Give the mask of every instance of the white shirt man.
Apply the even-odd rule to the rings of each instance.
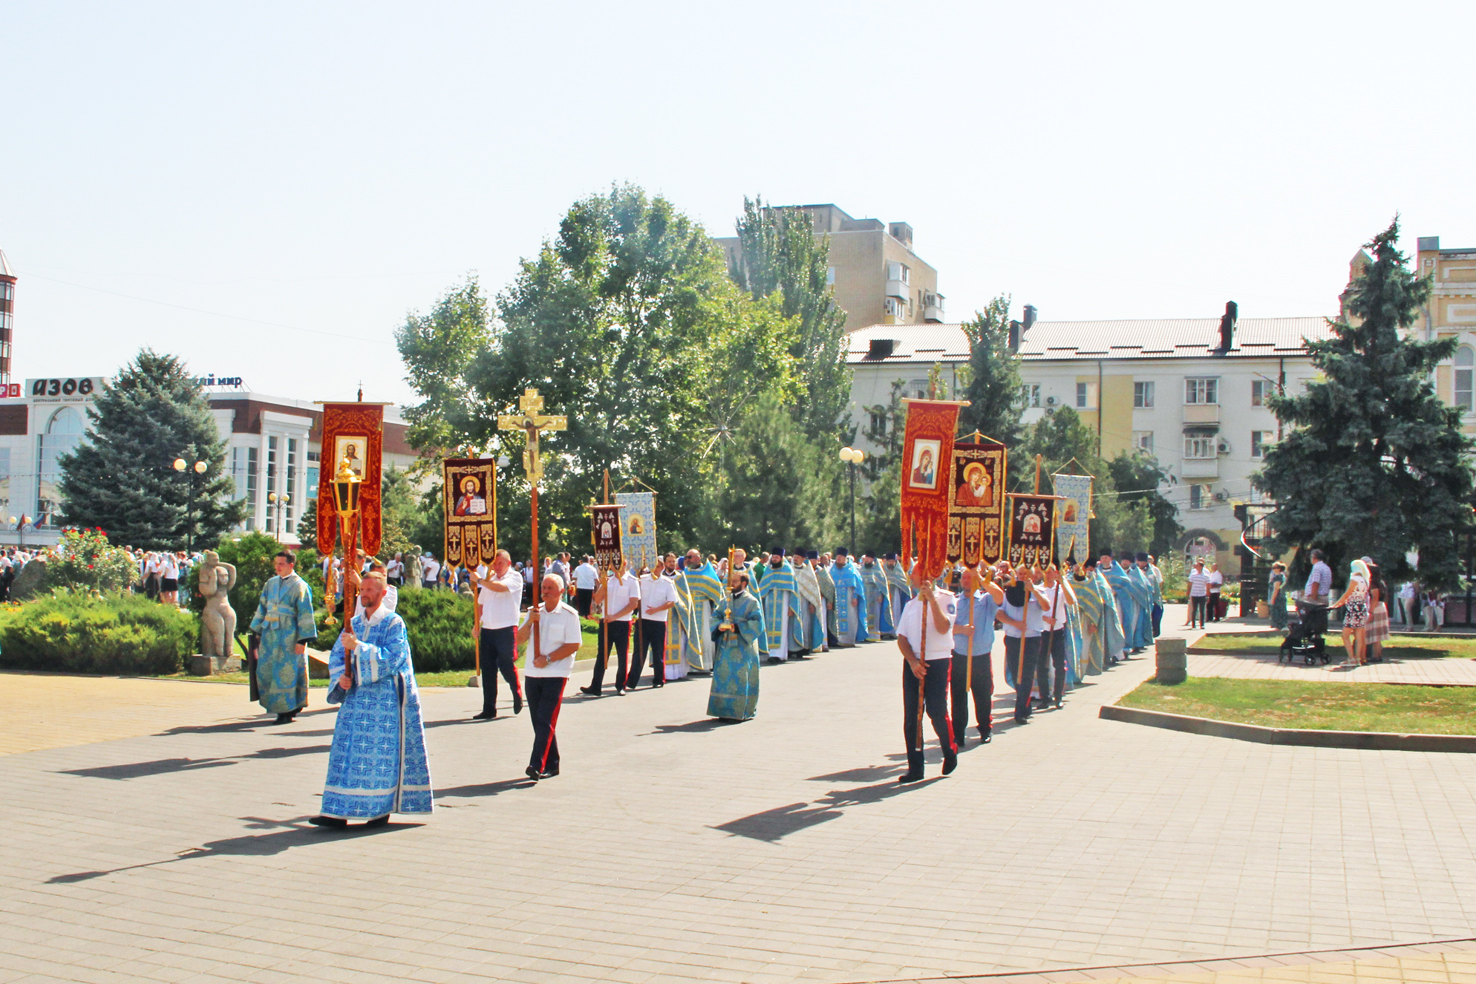
[[[576,589],[593,591],[598,585],[598,570],[593,564],[586,560],[575,569],[574,576]]]
[[[555,730],[562,694],[582,640],[580,621],[577,612],[563,601],[565,583],[561,577],[551,574],[544,577],[541,587],[542,603],[531,610],[517,632],[518,642],[526,642],[524,677],[535,738],[532,754],[526,774],[535,781],[559,775],[560,759]],[[537,635],[536,653],[532,640]]]
[[[512,690],[514,713],[521,713],[523,698],[515,664],[516,653],[515,632],[518,625],[524,582],[519,572],[513,569],[507,552],[501,549],[495,556],[490,571],[485,565],[479,566],[472,580],[476,597],[475,605],[480,625],[479,644],[483,710],[474,716],[474,720],[494,719],[497,715],[498,675],[505,679]]]
[[[426,554],[422,561],[422,585],[427,588],[432,588],[436,586],[436,582],[440,569],[440,564],[432,555]]]
[[[669,667],[665,665],[668,614],[677,601],[674,582],[663,575],[659,569],[642,577],[640,582],[641,598],[640,643],[635,654],[627,684],[629,690],[637,686],[647,653],[650,653],[654,687],[663,686],[666,679],[685,674],[685,662]]]
[[[956,748],[948,718],[947,689],[953,649],[953,626],[957,600],[950,591],[934,587],[918,565],[913,571],[911,580],[917,595],[906,604],[897,625],[897,643],[903,657],[904,732],[907,744],[908,772],[898,779],[902,782],[914,782],[922,779],[924,759],[920,723],[919,700],[926,710],[943,751],[943,771],[945,775],[953,771],[957,763]]]
[[[602,585],[596,589],[594,600],[603,604],[596,662],[590,685],[581,689],[582,693],[594,697],[601,696],[604,677],[608,663],[609,649],[613,645],[618,655],[618,668],[613,680],[617,696],[625,694],[628,676],[631,621],[640,604],[640,585],[638,579],[628,572],[627,565],[623,561],[619,570],[604,577]]]

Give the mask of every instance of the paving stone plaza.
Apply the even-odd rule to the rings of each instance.
[[[241,687],[202,683],[6,676],[0,774],[10,803],[0,884],[0,981],[644,981],[861,982],[1023,974],[1039,979],[1475,980],[1476,861],[1472,829],[1476,766],[1467,755],[1263,746],[1099,720],[1096,711],[1152,675],[1151,658],[1124,663],[1021,728],[1008,723],[1009,690],[998,680],[996,740],[967,746],[957,773],[943,779],[931,739],[927,782],[901,787],[899,656],[890,642],[763,669],[759,718],[737,726],[705,718],[705,680],[614,698],[568,700],[559,723],[564,774],[534,786],[519,776],[531,740],[526,715],[470,723],[480,699],[472,689],[424,692],[437,810],[429,820],[360,833],[312,829],[334,717],[315,690],[310,712],[284,728],[253,712]]]

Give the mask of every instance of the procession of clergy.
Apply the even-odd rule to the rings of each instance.
[[[535,737],[526,776],[536,783],[561,771],[556,726],[564,691],[582,640],[581,616],[591,616],[599,622],[599,648],[587,697],[602,697],[612,650],[618,659],[612,682],[615,696],[638,689],[649,656],[652,688],[691,674],[711,675],[708,715],[725,721],[744,722],[756,716],[761,662],[776,663],[875,640],[896,640],[903,656],[903,705],[909,769],[898,781],[915,782],[923,777],[921,719],[925,710],[943,751],[943,774],[952,773],[966,736],[971,695],[979,742],[991,741],[995,631],[1003,629],[1006,682],[1016,690],[1014,720],[1026,724],[1034,710],[1058,707],[1074,683],[1150,646],[1162,622],[1162,574],[1145,552],[1068,564],[1063,578],[1054,566],[954,565],[936,580],[904,569],[895,556],[853,558],[841,547],[833,555],[775,549],[750,562],[742,549],[715,563],[694,549],[633,575],[625,564],[590,579],[587,563],[575,572],[578,588],[557,572],[543,575],[539,603],[522,612],[523,578],[503,550],[472,579],[479,622],[483,707],[476,719],[496,718],[499,676],[508,684],[515,715],[527,705]],[[396,593],[377,561],[364,573],[346,575],[358,594],[357,610],[330,653],[328,702],[339,705],[318,826],[344,827],[350,819],[380,826],[393,814],[430,813],[433,801],[420,706],[405,622],[394,612]],[[315,637],[310,589],[293,570],[294,556],[283,550],[251,626],[261,639],[254,672],[262,705],[285,722],[307,704],[307,674],[302,646]],[[521,675],[515,663],[518,646],[526,647]]]

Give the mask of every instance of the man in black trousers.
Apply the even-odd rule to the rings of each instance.
[[[590,686],[580,688],[580,693],[596,697],[601,696],[603,683],[608,663],[609,649],[613,645],[618,655],[617,671],[614,676],[615,694],[625,695],[629,654],[631,619],[640,604],[640,593],[638,580],[628,572],[628,563],[622,560],[618,570],[606,574],[592,596],[592,603],[602,605],[603,612],[597,658]]]
[[[924,758],[919,730],[919,691],[943,752],[943,775],[949,775],[957,766],[957,753],[948,712],[948,686],[952,660],[955,596],[949,591],[935,587],[918,563],[911,572],[915,596],[905,606],[898,624],[897,643],[903,657],[904,736],[907,744],[908,771],[897,780],[905,784],[923,779]]]

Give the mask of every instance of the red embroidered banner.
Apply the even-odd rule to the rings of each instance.
[[[961,402],[906,399],[907,412],[900,487],[902,564],[909,571],[915,558],[930,579],[940,574],[947,560],[950,466],[953,459],[954,439]]]
[[[992,564],[1004,556],[1005,498],[1003,490],[1007,471],[1007,451],[1002,443],[986,439],[975,443],[958,443],[954,445],[949,487],[948,542],[948,560],[973,566],[983,561]]]
[[[1053,562],[1055,539],[1053,532],[1056,495],[1008,494],[1010,505],[1010,519],[1009,560],[1013,565],[1039,566],[1043,569]]]
[[[359,544],[368,556],[377,555],[381,544],[381,484],[383,403],[324,403],[320,452],[320,473],[318,497],[316,503],[318,550],[325,555],[332,554],[339,525],[333,482],[344,459],[361,479],[358,503]]]
[[[490,565],[496,552],[497,526],[495,474],[495,458],[477,459],[444,459],[443,464],[443,499],[445,534],[445,562],[452,566],[464,565],[473,569],[484,563]]]

